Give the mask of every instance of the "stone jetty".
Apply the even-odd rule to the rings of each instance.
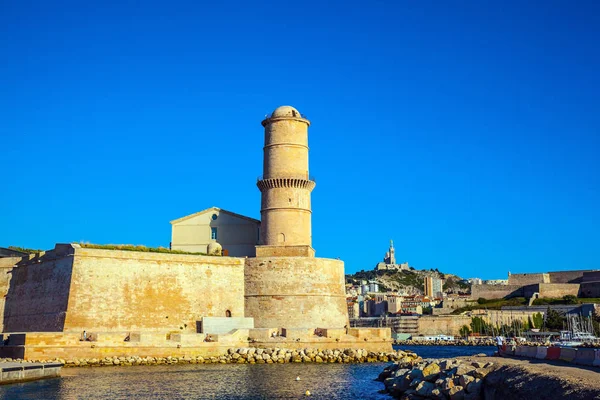
[[[64,364],[50,361],[48,362],[33,362],[16,359],[18,360],[8,359],[0,359],[0,384],[23,382],[48,378],[52,378],[60,376],[60,371]]]
[[[185,364],[252,364],[295,363],[351,363],[392,362],[411,363],[421,359],[418,355],[410,351],[374,352],[363,349],[330,349],[324,350],[308,348],[301,349],[262,348],[245,347],[243,348],[230,348],[226,353],[219,356],[206,357],[198,356],[175,356],[161,357],[131,356],[96,358],[79,358],[59,359],[51,360],[65,364],[65,367],[83,367],[152,365]]]
[[[571,400],[600,399],[600,381],[597,374],[592,368],[578,367],[558,362],[550,364],[497,357],[487,357],[482,354],[477,356],[446,359],[416,359],[411,362],[400,361],[386,367],[377,379],[385,384],[385,391],[394,397],[402,400],[421,399],[452,400],[498,400],[502,399],[520,400],[566,398]]]
[[[467,340],[463,339],[447,340],[394,340],[393,345],[413,346],[494,346],[497,344],[493,338],[483,338],[485,339]]]
[[[480,361],[466,362],[459,359],[425,359],[406,362],[397,362],[388,367],[379,375],[378,380],[384,382],[386,391],[395,397],[405,399],[448,399],[452,400],[463,399],[481,399],[482,380],[492,369],[494,363],[482,357]]]

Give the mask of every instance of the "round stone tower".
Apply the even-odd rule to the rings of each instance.
[[[311,192],[315,186],[314,180],[310,178],[308,164],[308,128],[311,123],[293,107],[283,106],[278,108],[262,122],[265,137],[263,175],[258,181],[257,185],[261,192],[261,242],[256,248],[256,257],[245,259],[245,315],[254,318],[255,328],[284,328],[288,329],[305,328],[341,328],[349,325],[345,291],[344,265],[342,261],[314,257],[311,234]]]
[[[261,241],[256,250],[257,257],[270,256],[290,256],[313,257],[315,253],[312,247],[311,226],[311,193],[316,183],[309,177],[308,156],[308,128],[311,123],[294,108],[290,106],[280,106],[262,121],[264,128],[264,145],[263,176],[258,180],[257,185],[261,192]]]

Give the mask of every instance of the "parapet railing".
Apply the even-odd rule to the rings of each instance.
[[[307,180],[311,181],[316,182],[315,176],[306,174],[308,175],[283,176],[274,177],[270,178],[267,178],[263,176],[258,176],[257,178],[257,182],[267,179],[298,179]]]
[[[299,118],[308,119],[308,117],[304,114],[297,112],[292,112],[292,117]],[[273,116],[273,114],[271,113],[265,115],[265,120],[267,119],[271,119]]]

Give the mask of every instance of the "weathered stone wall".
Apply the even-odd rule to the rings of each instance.
[[[465,325],[469,326],[471,321],[471,317],[465,316],[460,316],[450,315],[448,316],[422,316],[418,321],[418,334],[422,336],[427,335],[450,335],[459,336],[461,327]]]
[[[590,271],[588,272],[584,272],[582,280],[582,283],[587,283],[600,282],[600,271]]]
[[[586,281],[580,284],[580,290],[579,295],[580,297],[595,298],[600,298],[600,272],[595,273],[589,273],[594,275],[587,276]]]
[[[491,299],[499,299],[507,297],[522,297],[524,294],[522,285],[491,285],[484,284],[480,285],[471,285],[472,298],[476,299],[480,298]]]
[[[89,331],[179,331],[195,332],[197,323],[203,316],[222,317],[228,309],[234,317],[244,316],[244,260],[237,258],[105,250],[80,248],[76,245],[57,245],[55,250],[13,269],[4,315],[4,332],[33,332],[56,331],[74,332]]]
[[[15,265],[21,261],[22,257],[2,257],[0,260],[0,313],[4,312],[6,300],[10,284],[10,280],[12,275],[12,270]],[[4,323],[4,319],[0,315],[0,332],[3,332]]]
[[[566,295],[571,295],[578,296],[580,288],[580,284],[573,284],[565,283],[561,284],[557,283],[543,283],[539,285],[539,289],[540,297],[549,298],[558,298],[562,297]]]
[[[312,247],[307,245],[295,246],[272,246],[263,245],[259,246],[256,246],[256,257],[280,257],[284,256],[291,257],[314,257],[315,251]]]
[[[339,328],[349,324],[344,285],[344,266],[343,261],[318,258],[295,257],[246,258],[245,275],[245,316],[254,318],[256,328]]]
[[[563,271],[549,272],[550,279],[549,283],[580,283],[585,272],[590,270],[576,270],[574,271]]]
[[[10,279],[3,310],[3,332],[17,332],[38,331],[55,332],[62,331],[64,327],[69,297],[73,263],[73,250],[71,246],[57,245],[54,250],[32,258],[25,258],[10,271]]]
[[[495,326],[500,326],[505,324],[510,325],[514,321],[520,320],[527,323],[530,318],[533,320],[533,315],[539,313],[543,316],[546,310],[519,311],[517,310],[487,310],[485,314],[476,315],[483,318],[486,322],[491,324]]]
[[[550,279],[549,274],[543,273],[526,273],[522,274],[513,274],[509,275],[508,284],[511,285],[520,285],[522,286],[527,285],[531,285],[541,283],[549,283]]]

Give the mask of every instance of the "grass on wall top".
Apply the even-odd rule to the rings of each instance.
[[[104,245],[100,244],[82,243],[78,243],[80,247],[85,248],[95,249],[116,250],[130,251],[145,252],[160,253],[177,254],[200,255],[206,255],[206,253],[196,252],[188,252],[180,250],[173,250],[168,248],[162,247],[149,247],[142,245],[120,245],[108,244]]]
[[[35,253],[43,252],[43,250],[37,249],[33,249],[25,248],[17,246],[8,246],[8,249],[24,253],[32,254]]]

